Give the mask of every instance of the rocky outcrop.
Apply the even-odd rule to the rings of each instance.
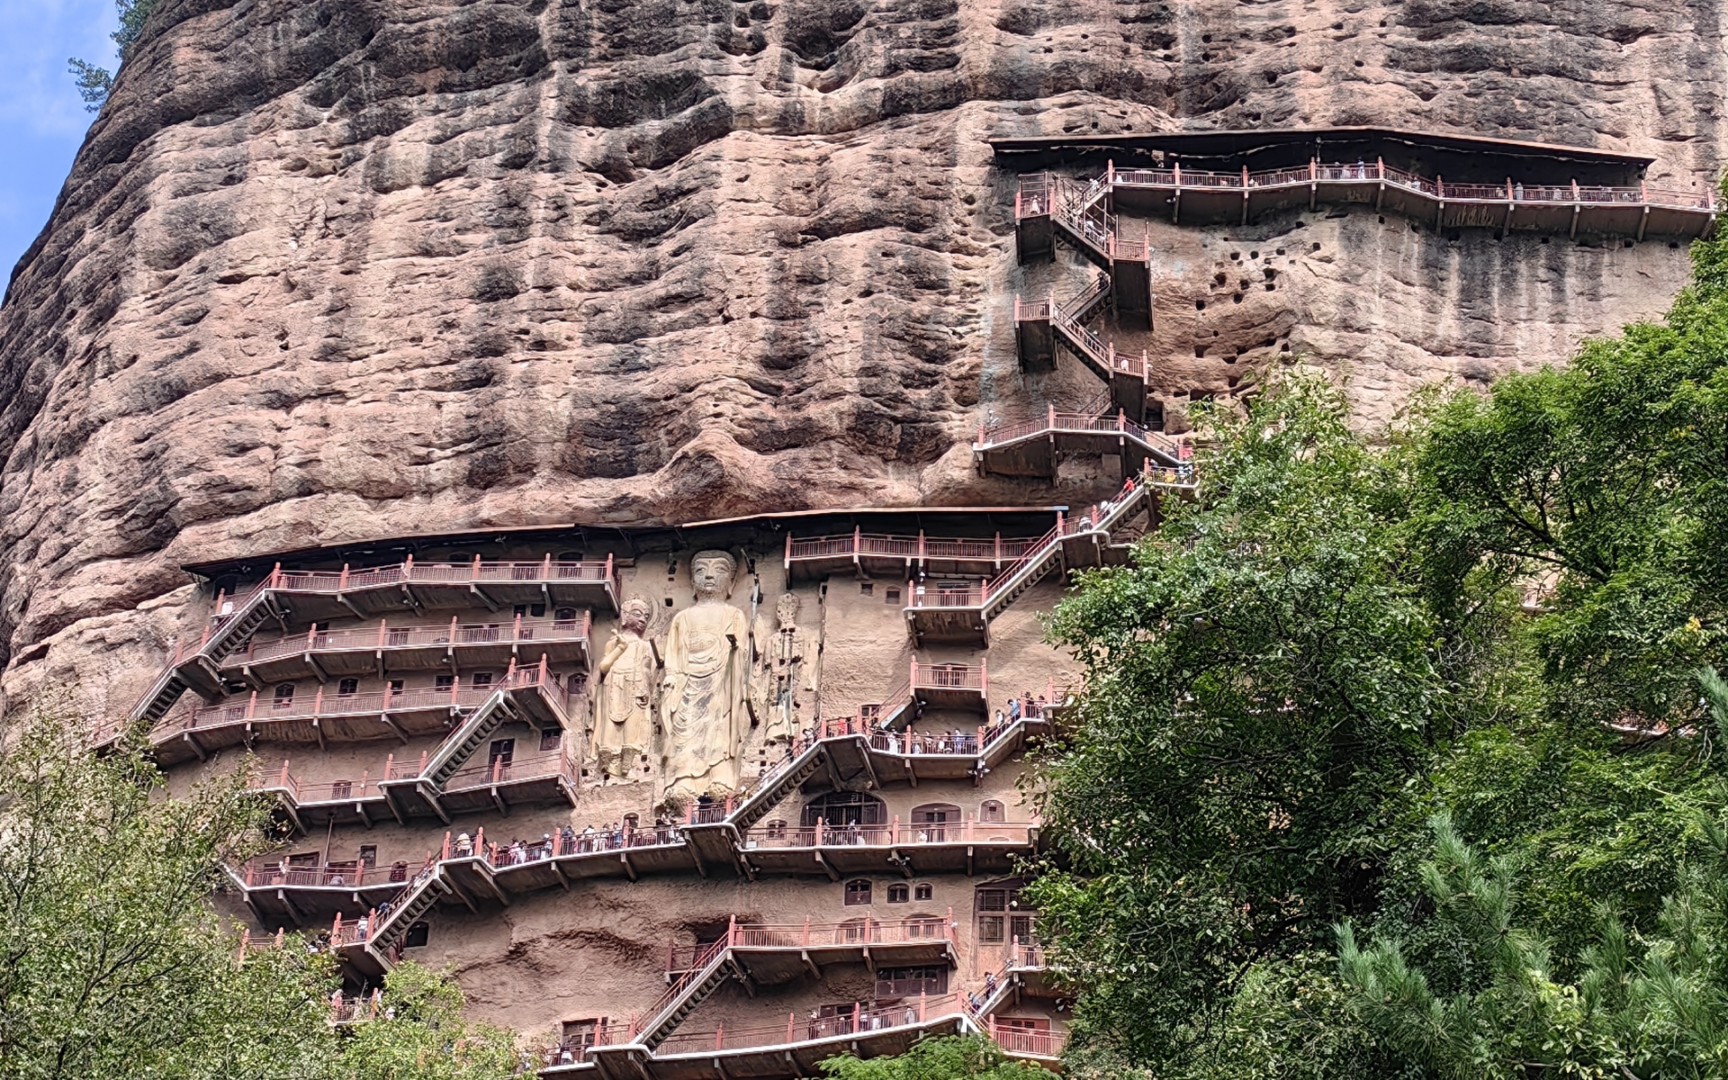
[[[1659,158],[1651,178],[1679,186],[1707,183],[1722,152],[1724,2],[1416,0],[1394,3],[1084,0],[323,0],[163,0],[83,148],[49,225],[15,272],[0,323],[0,567],[0,652],[13,690],[74,671],[90,686],[115,667],[153,668],[179,608],[180,563],[323,542],[470,527],[579,522],[643,523],[825,506],[1079,501],[1086,472],[1051,490],[975,477],[966,443],[980,420],[1091,397],[1098,385],[1073,363],[1034,381],[1018,374],[1009,315],[1013,290],[1061,287],[1081,269],[1014,267],[1007,177],[990,168],[989,134],[1375,123],[1639,150]],[[1623,249],[1412,232],[1407,221],[1320,213],[1234,230],[1152,231],[1159,323],[1145,340],[1168,392],[1242,390],[1259,363],[1291,356],[1349,371],[1365,417],[1384,418],[1417,383],[1565,359],[1581,336],[1661,309],[1685,276],[1684,252],[1657,242]]]

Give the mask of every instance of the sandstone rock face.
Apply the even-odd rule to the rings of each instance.
[[[1015,267],[1009,206],[1013,178],[991,167],[989,135],[1368,123],[1629,149],[1658,157],[1650,179],[1679,187],[1708,183],[1723,150],[1724,3],[1633,0],[1259,0],[476,0],[164,0],[82,151],[49,226],[16,271],[0,321],[0,655],[11,692],[76,673],[98,708],[116,707],[158,663],[187,593],[180,563],[318,543],[467,528],[572,522],[651,523],[816,507],[1080,501],[1095,483],[1080,469],[1054,487],[975,477],[967,444],[978,423],[1091,398],[1099,385],[1067,357],[1056,374],[1023,379],[1014,358],[1011,294],[1080,279],[1079,266]],[[1662,242],[1610,248],[1472,234],[1454,242],[1369,215],[1318,214],[1225,231],[1146,224],[1156,247],[1157,330],[1124,343],[1165,359],[1159,387],[1172,393],[1251,386],[1257,366],[1285,356],[1348,371],[1366,419],[1385,419],[1416,384],[1564,360],[1581,336],[1660,311],[1686,275],[1685,252]]]

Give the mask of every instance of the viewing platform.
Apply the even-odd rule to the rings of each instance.
[[[986,427],[981,425],[973,449],[974,463],[981,474],[1050,479],[1055,477],[1060,455],[1118,456],[1125,478],[1139,474],[1148,463],[1178,468],[1190,464],[1190,453],[1181,441],[1147,428],[1128,418],[1124,412],[1101,416],[1078,412],[1061,412],[1051,405],[1044,416]]]
[[[904,824],[896,820],[888,825],[823,826],[753,829],[744,838],[744,858],[756,873],[823,874],[836,881],[858,874],[899,873],[907,876],[945,872],[969,874],[1009,872],[1017,858],[1032,854],[1038,846],[1039,824],[1023,822],[978,822],[969,814],[963,822],[936,824]]]
[[[482,669],[544,658],[554,664],[590,667],[591,612],[583,609],[575,619],[526,619],[520,615],[506,623],[462,624],[453,618],[448,624],[396,626],[382,619],[376,627],[336,630],[309,630],[306,634],[267,640],[252,639],[222,660],[220,669],[256,687],[312,675],[322,682],[343,676],[384,675],[395,672]]]
[[[149,740],[157,759],[165,765],[206,758],[215,750],[259,741],[314,744],[323,750],[329,742],[350,742],[446,734],[455,720],[468,711],[481,709],[497,697],[494,707],[537,727],[569,725],[565,687],[541,665],[510,671],[501,683],[478,688],[453,684],[449,690],[432,689],[341,694],[327,692],[322,686],[313,694],[265,700],[255,691],[246,699],[200,708],[186,708],[152,729]]]
[[[577,608],[603,606],[616,613],[619,593],[618,571],[611,556],[602,562],[560,562],[547,557],[538,562],[415,563],[411,555],[400,564],[356,570],[324,571],[284,571],[278,564],[267,577],[238,599],[219,594],[213,615],[197,644],[183,645],[132,708],[131,718],[153,721],[161,719],[188,688],[214,703],[223,691],[221,666],[267,621],[275,621],[286,634],[292,624],[347,617],[376,618],[411,610],[419,617],[436,608],[484,606],[495,611],[505,604],[541,604]],[[570,642],[552,642],[554,650]]]
[[[1652,184],[1646,177],[1654,158],[1597,148],[1566,146],[1460,134],[1375,127],[1339,127],[1005,137],[990,140],[998,164],[1023,176],[1015,220],[1027,217],[1019,247],[1022,261],[1048,250],[1060,225],[1037,219],[1066,205],[1061,192],[1083,192],[1082,204],[1096,214],[1136,212],[1167,217],[1177,224],[1246,224],[1270,212],[1356,205],[1402,215],[1440,230],[1478,228],[1581,237],[1689,239],[1713,235],[1718,210],[1712,183],[1684,190],[1673,180]],[[1089,180],[1054,179],[1042,169],[1088,167],[1100,170]]]
[[[1640,184],[1633,186],[1524,184],[1508,178],[1498,183],[1450,183],[1440,176],[1424,176],[1386,165],[1384,161],[1327,162],[1312,158],[1306,167],[1232,173],[1185,170],[1179,164],[1169,169],[1111,168],[1106,175],[1117,206],[1170,217],[1174,224],[1246,224],[1263,214],[1288,209],[1316,210],[1320,205],[1362,205],[1426,222],[1438,229],[1489,228],[1502,235],[1516,230],[1569,236],[1600,235],[1644,240],[1648,236],[1693,239],[1713,234],[1717,212],[1714,191],[1686,192]]]
[[[857,528],[852,533],[804,538],[787,537],[784,566],[794,579],[816,579],[850,571],[873,576],[911,574],[920,571],[931,573],[982,573],[997,569],[1019,557],[1036,540],[1032,538],[1003,538],[999,533],[991,538],[972,539],[927,537],[922,531],[915,535],[868,534]]]

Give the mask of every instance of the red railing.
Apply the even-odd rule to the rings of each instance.
[[[720,1027],[710,1031],[677,1031],[661,1043],[656,1052],[659,1057],[695,1053],[708,1053],[789,1045],[846,1036],[863,1039],[873,1033],[920,1026],[960,1018],[966,1014],[959,994],[947,994],[937,997],[922,997],[915,1001],[883,1006],[866,1006],[858,1002],[851,1012],[812,1018],[790,1013],[783,1024],[730,1028]]]
[[[399,883],[401,878],[391,878],[391,868],[371,867],[360,864],[347,866],[301,867],[263,861],[256,861],[246,866],[243,877],[244,885],[250,889],[276,886],[306,888],[367,888]]]
[[[904,559],[993,562],[1022,553],[1032,540],[1028,538],[1003,539],[999,536],[990,539],[934,538],[922,534],[910,535],[865,534],[856,531],[848,534],[799,539],[789,537],[785,557],[787,564],[818,559],[865,555]]]
[[[563,749],[515,756],[509,759],[499,758],[485,764],[472,766],[457,771],[443,784],[446,791],[467,790],[562,777],[575,783],[577,777],[577,765]]]
[[[548,583],[592,582],[605,584],[615,590],[617,582],[614,561],[610,555],[605,561],[577,562],[554,561],[550,556],[538,561],[509,561],[489,562],[476,558],[472,562],[452,563],[416,563],[411,556],[399,564],[338,571],[278,571],[273,588],[279,591],[335,595],[367,588],[399,584]]]
[[[252,789],[262,791],[282,791],[297,805],[348,801],[382,797],[382,792],[369,772],[363,772],[359,779],[347,779],[309,783],[303,781],[293,775],[288,761],[283,761],[279,767],[255,779]]]
[[[987,690],[987,670],[983,664],[977,667],[948,664],[921,664],[914,659],[911,663],[911,684],[914,689],[952,689],[975,690],[982,694]]]
[[[500,690],[539,689],[562,709],[566,694],[543,660],[535,666],[511,669],[499,682],[480,687],[453,685],[448,690],[420,689],[327,694],[321,686],[311,698],[263,699],[254,691],[246,701],[232,701],[202,708],[183,710],[154,728],[150,736],[158,744],[180,733],[260,722],[308,721],[317,718],[380,715],[441,708],[460,709],[476,708]]]
[[[602,1026],[552,1045],[538,1047],[538,1053],[548,1069],[581,1064],[590,1060],[589,1051],[595,1048],[626,1044],[633,1035],[632,1025],[620,1022]]]
[[[905,919],[885,921],[867,916],[847,921],[828,923],[730,923],[726,936],[717,941],[668,947],[666,970],[669,977],[677,977],[706,965],[717,945],[729,948],[760,950],[822,948],[847,948],[867,945],[924,944],[942,941],[954,946],[957,941],[951,907],[944,915],[913,916]]]
[[[988,1037],[1010,1056],[1024,1056],[1055,1059],[1059,1057],[1065,1047],[1068,1035],[1065,1029],[1039,1029],[1016,1026],[999,1021],[993,1016],[987,1019],[986,1030]]]
[[[1041,172],[1020,175],[1015,200],[1015,221],[1030,217],[1050,215],[1053,208],[1053,184],[1050,174]]]
[[[963,821],[936,823],[900,823],[897,818],[887,825],[814,826],[754,828],[746,834],[746,846],[764,849],[843,847],[857,846],[876,847],[930,845],[989,842],[1028,846],[1034,843],[1039,825],[1035,823],[978,822],[969,815]]]
[[[332,996],[330,1006],[330,1023],[335,1024],[348,1024],[375,1019],[379,1014],[381,1006],[381,991],[375,991],[372,995],[354,998],[345,998],[338,992]]]
[[[1110,176],[1115,185],[1166,188],[1249,189],[1312,183],[1387,182],[1439,200],[1509,202],[1566,206],[1580,204],[1650,205],[1668,208],[1715,212],[1714,192],[1655,188],[1646,185],[1618,186],[1563,184],[1520,184],[1509,181],[1493,184],[1462,184],[1446,182],[1387,165],[1382,162],[1324,163],[1314,160],[1309,166],[1247,173],[1210,172],[1189,170],[1127,169],[1114,171]]]
[[[585,641],[591,633],[591,613],[584,610],[579,619],[525,619],[518,615],[512,623],[460,624],[453,618],[449,624],[392,626],[382,619],[377,626],[331,631],[310,631],[306,634],[266,641],[253,640],[223,660],[225,665],[239,665],[314,652],[407,650],[416,648],[477,646],[578,641]]]

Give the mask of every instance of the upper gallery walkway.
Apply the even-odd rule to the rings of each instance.
[[[278,563],[269,575],[238,599],[219,594],[213,614],[197,643],[184,643],[133,707],[131,718],[159,721],[188,688],[212,701],[222,694],[224,666],[268,620],[276,622],[285,633],[294,624],[344,617],[375,618],[410,611],[423,617],[429,610],[483,606],[495,611],[506,605],[531,604],[617,610],[620,584],[613,557],[593,562],[556,561],[549,556],[539,561],[487,562],[416,562],[411,555],[399,564],[337,571],[284,571]],[[356,654],[384,665],[383,656],[425,658],[425,651],[442,645],[483,650],[515,649],[530,642],[538,653],[571,649],[586,658],[587,622],[573,627],[568,620],[552,620],[552,626],[512,626],[512,641],[488,640],[483,632],[475,640],[439,643],[404,627],[394,628],[398,642],[384,625],[385,644],[371,646],[341,638],[320,645],[315,634],[302,650],[291,644],[265,645],[273,660],[316,652],[338,667]],[[460,625],[451,628],[462,637]]]
[[[1047,168],[1087,166],[1100,170],[1081,190],[1104,192],[1100,215],[1128,211],[1165,215],[1178,224],[1245,224],[1268,212],[1365,204],[1446,229],[1473,228],[1643,240],[1650,237],[1689,239],[1712,234],[1718,210],[1714,190],[1707,182],[1686,190],[1678,182],[1652,183],[1645,178],[1653,158],[1605,150],[1424,131],[1360,127],[1354,128],[1187,132],[1166,134],[1002,138],[991,140],[998,163],[1019,174]],[[1054,226],[1030,215],[1020,227],[1022,251],[1032,250]]]

